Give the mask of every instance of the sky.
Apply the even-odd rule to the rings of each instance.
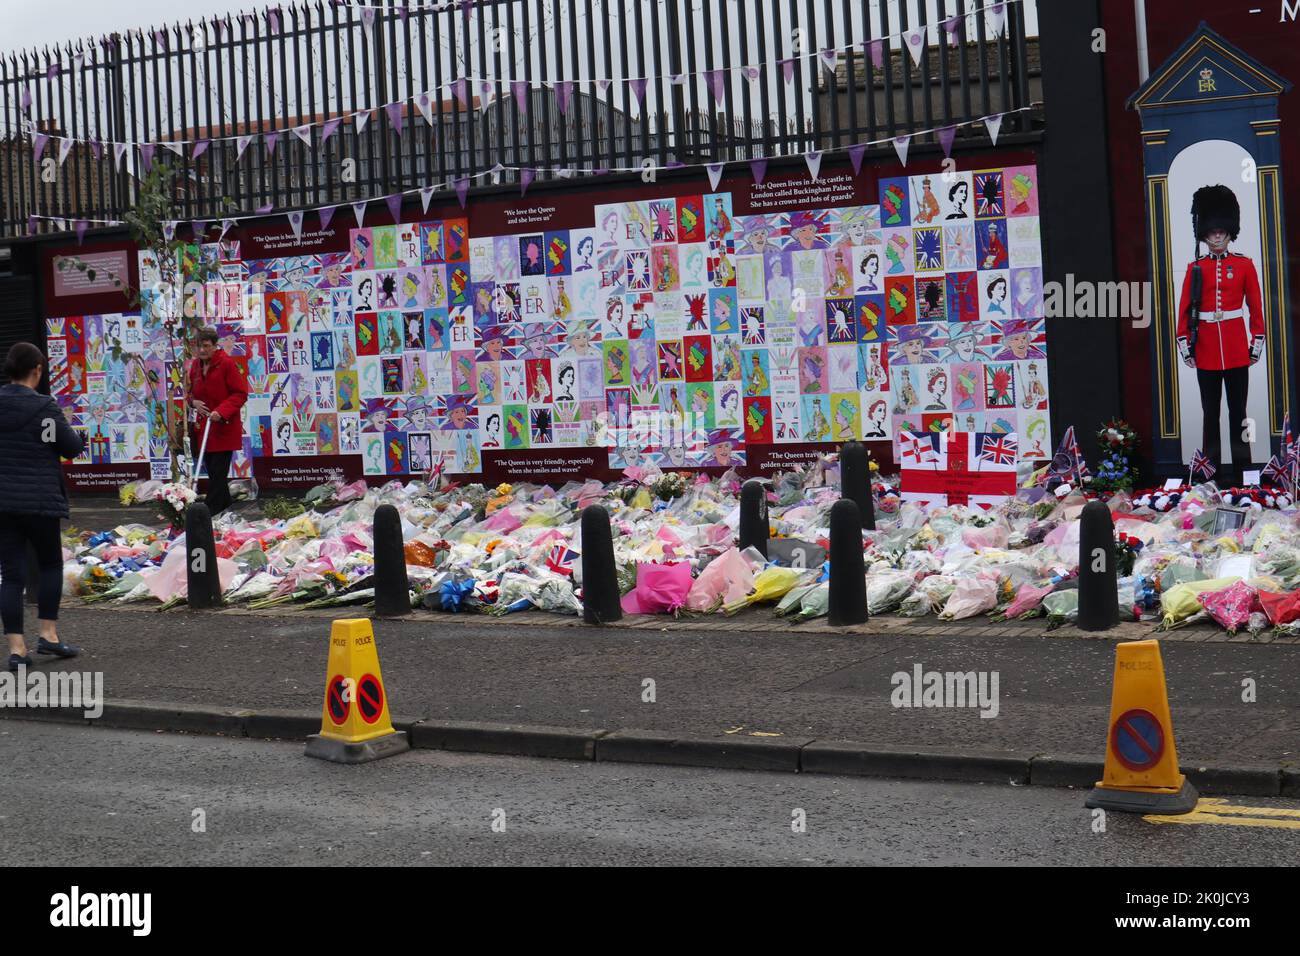
[[[275,5],[267,0],[123,0],[4,0],[4,29],[0,43],[0,51],[11,52],[89,37],[97,37],[118,30],[171,25],[178,19],[182,10],[186,19],[236,11],[259,10]],[[1031,3],[1028,8],[1030,33],[1036,32],[1036,18]],[[889,0],[890,8],[896,8],[898,0]],[[838,16],[841,4],[832,5]],[[819,17],[823,9],[820,3],[816,5]],[[878,6],[879,0],[872,0],[871,6]]]
[[[96,37],[121,30],[174,24],[182,10],[186,19],[236,11],[261,9],[272,4],[248,0],[105,0],[4,0],[4,27],[0,50],[11,52],[89,37]]]

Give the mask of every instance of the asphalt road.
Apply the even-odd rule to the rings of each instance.
[[[0,858],[8,865],[276,865],[345,863],[349,865],[652,865],[982,864],[1003,865],[1292,865],[1300,854],[1300,828],[1223,825],[1161,825],[1112,813],[1100,834],[1078,791],[987,785],[927,783],[524,759],[416,751],[355,768],[307,759],[298,744],[122,731],[5,720],[0,731]],[[1297,810],[1297,802],[1244,797],[1236,803]],[[791,829],[797,809],[806,814],[806,833]],[[194,828],[201,809],[205,832]]]

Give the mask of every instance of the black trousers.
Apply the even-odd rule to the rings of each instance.
[[[1230,447],[1234,475],[1219,475],[1221,485],[1225,480],[1234,483],[1240,482],[1243,470],[1251,464],[1251,446],[1244,439],[1248,385],[1249,366],[1223,370],[1210,370],[1196,369],[1203,413],[1202,447],[1217,469],[1221,469],[1220,409],[1222,393],[1226,389],[1229,421]]]
[[[62,568],[62,549],[59,518],[22,514],[0,513],[0,621],[6,634],[23,634],[23,598],[25,589],[30,583],[38,589],[38,619],[57,621],[63,587]],[[27,546],[28,541],[32,544],[37,560],[39,581],[27,582]]]
[[[228,473],[233,456],[231,451],[219,452],[204,450],[204,460],[208,481],[208,490],[205,500],[213,517],[228,508],[232,502],[229,487]]]

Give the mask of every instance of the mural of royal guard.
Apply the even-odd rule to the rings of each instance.
[[[1240,233],[1240,207],[1234,192],[1223,184],[1199,188],[1193,196],[1192,219],[1198,257],[1188,265],[1178,304],[1177,347],[1184,364],[1196,369],[1202,409],[1202,447],[1211,462],[1221,462],[1220,407],[1225,390],[1229,417],[1229,436],[1233,474],[1221,476],[1222,481],[1239,482],[1251,459],[1247,420],[1248,370],[1262,358],[1266,339],[1259,279],[1254,262],[1249,257],[1233,252],[1229,245]],[[1200,243],[1206,243],[1209,253],[1200,256]]]

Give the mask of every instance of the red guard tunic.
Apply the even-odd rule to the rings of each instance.
[[[1194,356],[1196,368],[1208,370],[1223,370],[1248,366],[1250,362],[1250,345],[1254,336],[1264,336],[1263,314],[1259,282],[1253,260],[1230,251],[1217,256],[1212,254],[1201,257],[1194,265],[1202,271],[1202,291],[1197,339]],[[1179,339],[1187,339],[1190,304],[1191,273],[1189,269],[1185,276],[1179,301],[1177,335]],[[1249,332],[1242,306],[1247,306],[1249,316]]]

